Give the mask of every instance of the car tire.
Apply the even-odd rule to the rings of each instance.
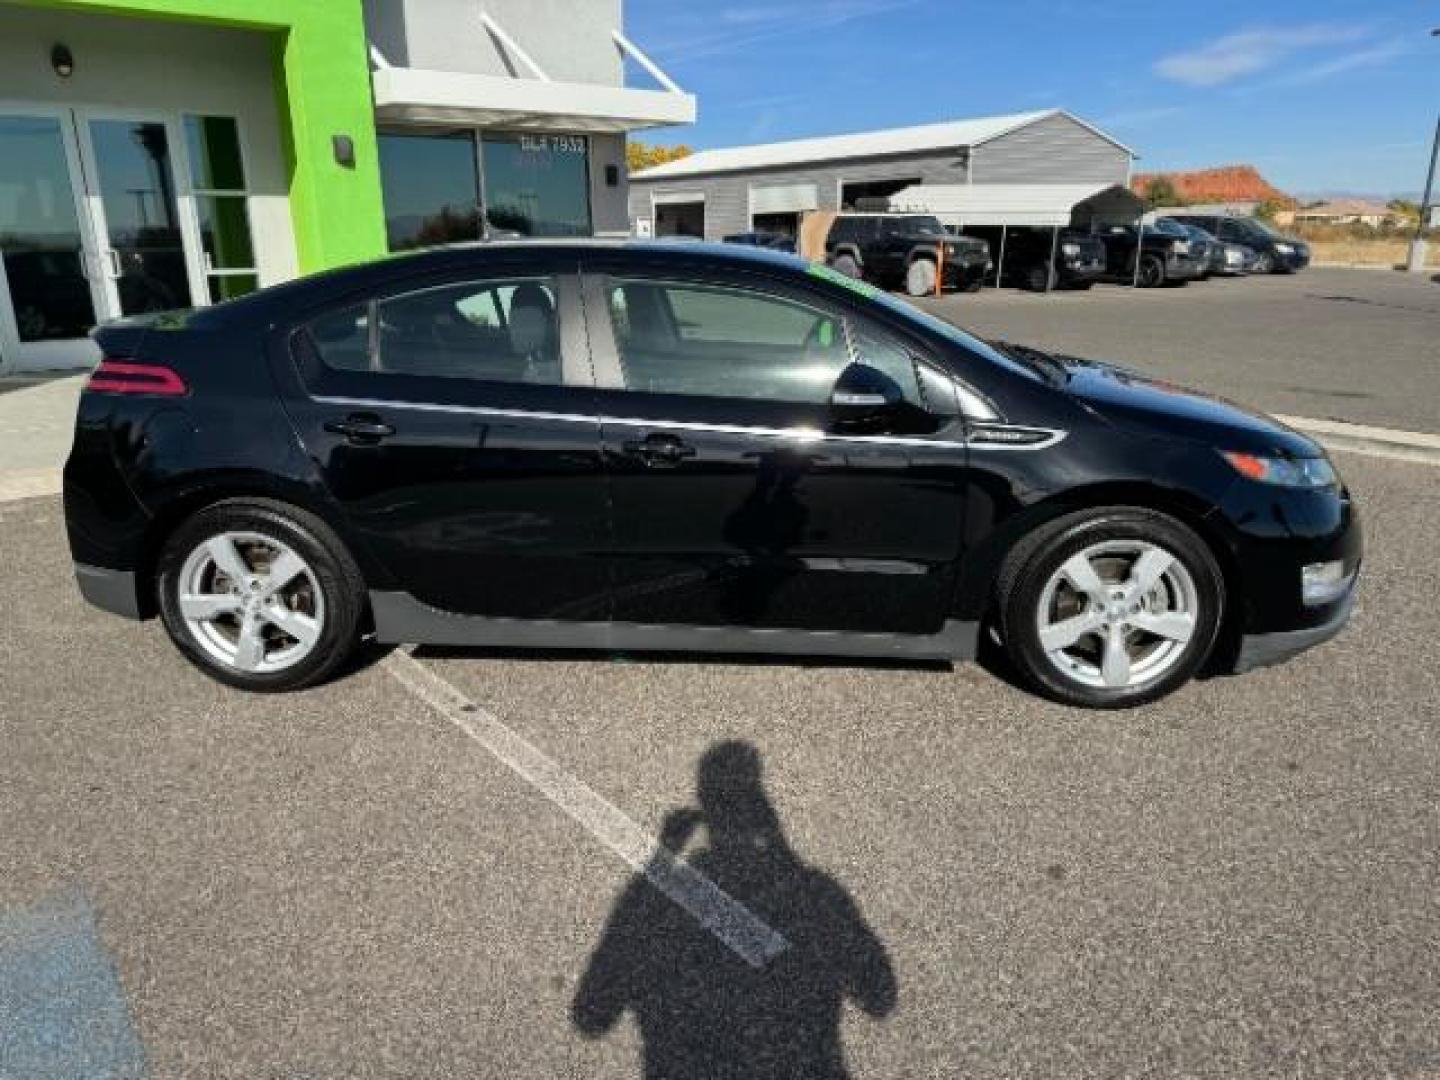
[[[1140,507],[1107,507],[1072,513],[1048,523],[1020,541],[1008,556],[997,582],[998,628],[1007,656],[1020,676],[1038,692],[1058,702],[1088,708],[1126,708],[1155,701],[1186,683],[1205,663],[1219,635],[1226,602],[1223,574],[1206,544],[1191,529],[1169,515]]]
[[[1255,274],[1270,274],[1275,272],[1275,262],[1273,256],[1268,253],[1261,253],[1256,259],[1250,271]]]
[[[840,254],[833,260],[832,268],[847,277],[858,280],[862,277],[860,266],[854,257],[849,254]]]
[[[180,653],[214,679],[232,687],[261,692],[289,691],[313,685],[333,675],[353,652],[359,640],[366,596],[362,576],[337,535],[321,519],[296,507],[268,500],[246,499],[221,502],[200,511],[177,527],[163,546],[157,568],[158,604],[163,624]]]
[[[915,258],[907,268],[904,283],[905,292],[912,297],[920,297],[935,294],[937,275],[935,263],[930,258]]]
[[[981,291],[983,284],[983,280],[978,277],[965,282],[962,287],[962,291],[966,293],[977,293]]]
[[[1165,284],[1166,278],[1163,260],[1154,255],[1145,255],[1141,261],[1137,284],[1141,288],[1153,288]]]
[[[1044,265],[1037,264],[1027,267],[1024,274],[1024,282],[1026,290],[1037,292],[1042,292],[1046,290],[1047,280],[1047,271]]]
[[[1090,281],[1085,281],[1072,284],[1067,288],[1074,291],[1087,291],[1091,289],[1094,283]]]

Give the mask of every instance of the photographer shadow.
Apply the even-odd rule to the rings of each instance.
[[[586,1037],[603,1037],[628,1012],[634,1017],[644,1044],[644,1076],[649,1080],[723,1080],[727,1078],[837,1080],[849,1077],[839,1032],[843,1005],[847,1000],[872,1017],[886,1017],[896,1007],[897,982],[885,949],[846,891],[828,875],[803,863],[788,844],[761,782],[760,756],[752,745],[727,741],[709,749],[698,765],[698,806],[670,812],[651,867],[669,865],[702,823],[709,841],[687,863],[783,938],[783,948],[762,963],[750,962],[725,942],[726,926],[707,926],[652,884],[652,874],[638,875],[621,894],[579,986],[571,1009],[574,1026]]]

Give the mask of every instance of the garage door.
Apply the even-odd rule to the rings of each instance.
[[[751,215],[760,214],[797,212],[813,210],[818,207],[817,186],[814,182],[797,182],[781,184],[752,185],[750,191]]]

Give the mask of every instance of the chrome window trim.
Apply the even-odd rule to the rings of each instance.
[[[312,400],[321,405],[370,410],[392,408],[420,411],[563,422],[782,438],[803,442],[830,441],[857,444],[872,444],[928,448],[977,448],[987,450],[1038,450],[1053,447],[1067,436],[1067,431],[1018,425],[984,424],[985,428],[1044,434],[1043,440],[1026,443],[995,443],[910,436],[833,434],[814,428],[777,428],[572,413],[337,396],[315,396]]]

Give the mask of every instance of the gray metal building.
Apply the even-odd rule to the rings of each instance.
[[[710,241],[755,228],[794,233],[803,212],[852,209],[857,198],[889,196],[914,185],[993,184],[1128,184],[1135,153],[1103,131],[1063,110],[1046,110],[880,131],[706,151],[632,174],[628,201],[632,226],[638,234],[702,236]]]

